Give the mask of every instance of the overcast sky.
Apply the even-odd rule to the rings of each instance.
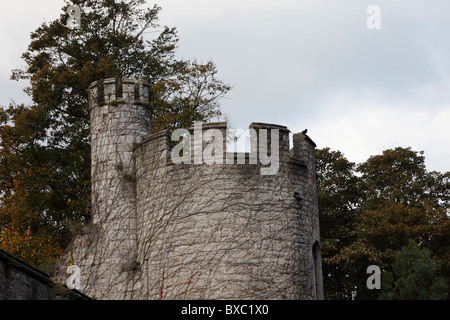
[[[222,102],[222,108],[234,128],[245,129],[252,122],[265,122],[286,125],[294,134],[308,127],[308,133],[320,149],[326,147],[343,152],[349,160],[358,163],[389,148],[410,147],[417,151],[425,151],[427,170],[450,171],[450,0],[334,0],[160,0],[155,2],[161,6],[160,24],[177,27],[180,39],[178,54],[179,58],[194,58],[204,62],[211,60],[215,62],[219,71],[219,78],[232,85],[233,89]],[[30,33],[42,23],[59,17],[64,0],[24,0],[2,1],[0,5],[0,105],[5,106],[12,100],[18,103],[26,103],[30,100],[21,90],[27,84],[9,80],[12,69],[24,65],[20,57],[28,45]],[[380,7],[381,29],[368,30],[366,22],[371,15],[366,12],[370,4]]]

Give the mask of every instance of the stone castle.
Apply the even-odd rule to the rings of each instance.
[[[279,144],[279,166],[276,174],[262,175],[263,163],[250,161],[261,146],[253,138],[249,153],[229,153],[224,145],[222,153],[213,155],[224,159],[243,159],[244,163],[238,161],[218,163],[174,163],[170,156],[174,145],[169,131],[153,133],[151,122],[152,116],[148,84],[130,79],[107,79],[93,84],[89,87],[92,165],[92,223],[82,228],[59,261],[56,276],[57,282],[64,283],[69,276],[66,271],[69,264],[80,268],[79,290],[90,297],[100,299],[323,299],[323,294],[315,163],[315,143],[304,133],[293,134],[293,147],[289,149],[289,130],[283,126],[253,122],[250,126],[254,133],[264,128],[270,138],[276,130]],[[210,123],[201,125],[201,130],[213,129],[226,135],[227,123]],[[205,149],[208,141],[204,141],[197,148]]]

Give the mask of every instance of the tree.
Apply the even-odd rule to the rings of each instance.
[[[366,270],[369,265],[377,265],[386,273],[392,269],[394,254],[412,239],[420,243],[432,252],[432,257],[436,262],[438,273],[449,280],[450,228],[449,173],[427,172],[425,168],[425,160],[423,153],[413,151],[409,148],[397,148],[384,151],[381,155],[373,156],[357,166],[350,165],[340,152],[332,152],[328,149],[318,150],[318,174],[322,179],[318,178],[319,210],[321,222],[322,251],[323,255],[325,296],[329,298],[346,299],[377,299],[379,292],[375,290],[369,290],[366,286],[367,275]],[[348,177],[348,179],[340,179],[336,177]],[[341,205],[348,202],[347,206]]]
[[[221,81],[216,78],[217,71],[213,62],[209,62],[205,64],[201,64],[196,61],[192,61],[182,68],[175,78],[159,81],[153,87],[154,100],[153,109],[154,113],[153,130],[156,132],[165,129],[186,128],[192,125],[193,121],[204,121],[222,115],[218,101],[221,98],[230,90],[230,86]]]
[[[45,229],[52,243],[63,249],[71,239],[72,231],[90,220],[90,145],[89,118],[87,88],[94,81],[112,77],[132,77],[145,79],[151,86],[153,103],[155,107],[155,128],[159,130],[187,125],[192,120],[208,120],[221,114],[218,101],[231,88],[216,78],[217,71],[212,61],[205,64],[174,58],[178,40],[176,29],[167,27],[160,29],[157,24],[160,7],[144,8],[145,0],[75,0],[71,2],[81,8],[81,27],[72,29],[67,26],[69,2],[64,6],[60,18],[42,25],[31,34],[31,42],[23,57],[27,67],[12,71],[12,80],[26,79],[30,84],[26,91],[32,98],[32,105],[11,105],[0,110],[0,173],[1,203],[0,210],[2,246],[16,241],[19,249],[20,237],[13,237],[9,231],[17,217],[33,213],[33,224],[26,219],[16,220],[28,223],[14,227],[21,234],[41,234]],[[148,41],[143,38],[151,31],[156,35]],[[23,257],[27,254],[18,249],[11,252]],[[50,259],[55,259],[56,253]]]
[[[394,255],[394,260],[392,264],[392,272],[386,273],[383,278],[381,299],[398,300],[435,300],[446,299],[448,295],[448,288],[443,277],[438,275],[435,261],[431,258],[431,251],[426,248],[419,246],[415,241],[410,239],[406,245]]]
[[[351,270],[348,270],[347,266],[338,262],[336,258],[341,250],[349,245],[354,239],[352,232],[353,222],[357,213],[356,209],[361,199],[361,193],[358,187],[358,179],[355,173],[356,164],[348,161],[342,153],[338,151],[332,151],[328,148],[316,150],[318,192],[319,212],[320,216],[321,244],[322,264],[324,280],[324,289],[325,299],[351,299],[354,285],[349,277]]]
[[[450,207],[449,196],[450,188],[449,173],[428,172],[425,168],[425,158],[422,152],[413,151],[409,148],[398,148],[386,150],[380,155],[373,156],[357,167],[361,175],[360,189],[364,191],[363,202],[354,229],[359,238],[348,248],[346,253],[355,261],[362,263],[376,264],[386,271],[391,270],[395,252],[401,249],[411,239],[421,244],[432,252],[432,256],[438,264],[438,273],[449,279],[450,233],[446,232],[450,226],[449,212]],[[368,292],[366,286],[360,285],[360,297],[376,297],[376,291]]]

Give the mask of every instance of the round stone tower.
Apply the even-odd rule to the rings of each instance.
[[[253,154],[230,154],[223,149],[222,162],[210,164],[196,162],[195,146],[191,150],[191,163],[175,164],[171,160],[173,145],[170,133],[166,131],[150,135],[136,147],[134,152],[136,171],[138,259],[141,264],[141,293],[143,299],[319,299],[323,297],[319,242],[319,228],[315,168],[314,143],[303,133],[294,135],[293,158],[289,154],[289,130],[283,126],[254,122],[249,128],[253,135],[251,141],[258,141]],[[201,125],[201,130],[189,129],[192,139],[201,133],[203,157],[208,144],[208,131],[220,132],[226,138],[226,124],[222,123]],[[263,148],[266,155],[277,156],[278,170],[273,174],[261,174],[263,167],[260,151],[265,135],[267,146]],[[278,149],[270,148],[276,138]],[[239,164],[237,158],[245,159]]]

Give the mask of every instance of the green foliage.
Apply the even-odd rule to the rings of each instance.
[[[382,287],[383,291],[380,295],[380,299],[397,300],[435,300],[446,299],[448,295],[448,288],[444,278],[437,276],[437,269],[435,261],[431,258],[431,251],[426,248],[421,247],[413,240],[409,240],[408,245],[404,247],[394,255],[394,260],[392,264],[392,272],[387,272],[383,277]]]
[[[316,150],[318,193],[320,220],[322,263],[324,282],[325,299],[350,299],[352,294],[353,287],[352,283],[348,278],[349,271],[346,265],[335,262],[336,258],[340,251],[347,246],[353,241],[352,224],[356,214],[355,207],[358,203],[360,199],[360,192],[357,185],[358,179],[355,174],[355,164],[348,161],[340,151],[332,151],[328,148]]]
[[[386,272],[391,271],[395,253],[412,239],[420,243],[431,251],[432,258],[436,263],[437,273],[450,280],[450,203],[449,199],[450,189],[450,173],[426,172],[424,163],[425,159],[422,153],[412,151],[410,148],[396,148],[371,157],[363,163],[357,166],[347,161],[341,153],[327,149],[317,150],[318,172],[318,187],[325,297],[329,299],[376,299],[380,292],[376,290],[369,290],[366,286],[367,276],[365,272],[368,266],[374,264]]]
[[[180,71],[176,77],[166,80],[162,80],[155,84],[152,88],[154,100],[153,107],[154,120],[152,129],[156,132],[164,129],[187,128],[191,126],[194,121],[205,121],[222,115],[219,107],[218,100],[224,96],[232,87],[217,79],[217,71],[215,65],[211,62],[203,64],[194,61],[188,63]]]

